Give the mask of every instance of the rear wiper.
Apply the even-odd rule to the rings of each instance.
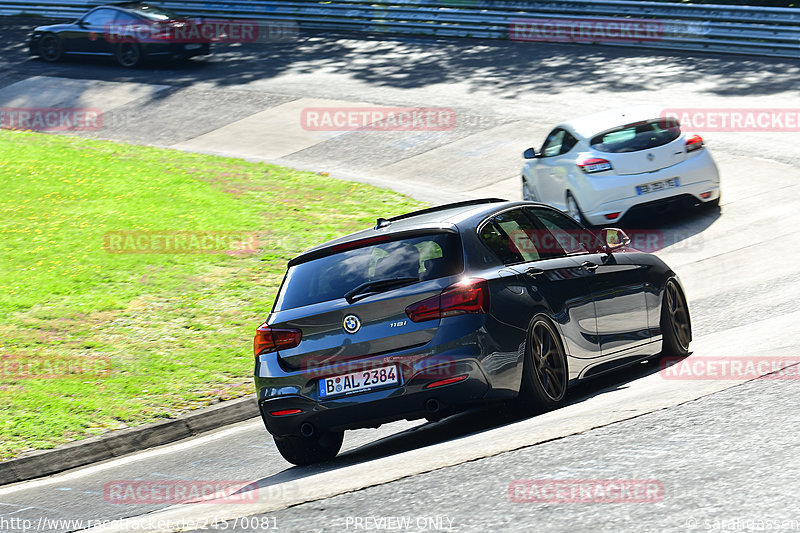
[[[353,303],[360,297],[362,298],[372,294],[382,292],[391,288],[396,288],[400,286],[409,284],[420,281],[418,277],[399,277],[397,278],[391,278],[382,280],[372,281],[361,284],[347,292],[344,296],[349,303]]]

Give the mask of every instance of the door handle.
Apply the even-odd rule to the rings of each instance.
[[[598,268],[598,265],[593,263],[589,261],[586,261],[581,264],[581,268],[588,271],[593,272]]]
[[[531,277],[534,278],[538,277],[544,274],[544,270],[540,268],[532,267],[528,268],[525,272],[526,275]]]

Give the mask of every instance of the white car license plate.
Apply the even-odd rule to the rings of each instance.
[[[654,192],[675,187],[679,187],[679,181],[678,177],[674,177],[666,180],[658,181],[646,184],[640,185],[636,187],[637,194],[640,195]]]
[[[369,390],[378,387],[395,384],[399,384],[399,379],[396,365],[360,371],[333,377],[320,379],[318,383],[319,385],[319,396],[322,398],[328,398],[334,396]]]
[[[200,44],[195,43],[193,44],[187,44],[183,47],[187,50],[192,50],[201,48],[202,45]]]

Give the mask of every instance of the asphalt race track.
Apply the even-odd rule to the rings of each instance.
[[[344,450],[334,462],[316,467],[292,467],[281,458],[258,418],[188,440],[42,479],[0,487],[0,531],[73,531],[96,525],[95,531],[190,530],[265,531],[697,531],[800,530],[798,435],[800,387],[796,373],[786,379],[669,379],[651,362],[575,387],[564,409],[524,420],[499,410],[468,412],[436,423],[402,422],[346,433]],[[82,135],[266,160],[388,186],[434,203],[479,196],[518,198],[522,150],[539,145],[554,123],[586,112],[630,104],[652,104],[669,108],[800,108],[800,66],[795,61],[548,44],[304,35],[295,43],[227,46],[206,59],[127,71],[106,61],[46,63],[26,57],[19,22],[0,21],[0,106],[92,107],[103,111],[103,128]],[[694,322],[691,362],[719,358],[781,358],[785,367],[800,360],[800,236],[800,133],[766,128],[759,131],[701,133],[719,165],[723,182],[722,209],[677,211],[631,225],[661,231],[659,255],[678,272],[685,286]],[[417,132],[308,132],[297,124],[302,108],[371,106],[451,107],[459,120],[452,130]],[[237,501],[214,504],[114,504],[104,496],[106,484],[121,480],[253,480],[257,487]],[[519,480],[645,482],[658,486],[658,495],[641,502],[532,501]]]

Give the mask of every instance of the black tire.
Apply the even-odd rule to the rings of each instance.
[[[569,190],[566,194],[566,213],[570,216],[576,220],[581,224],[587,226],[589,225],[584,216],[577,201]]]
[[[281,455],[289,462],[299,466],[303,466],[331,460],[336,456],[341,448],[343,440],[343,432],[326,432],[318,436],[306,437],[290,436],[284,437],[272,436]]]
[[[133,42],[123,42],[116,45],[114,52],[114,57],[118,64],[126,68],[133,68],[138,66],[142,63],[144,56],[141,46],[137,43]]]
[[[519,403],[524,412],[533,413],[545,412],[563,406],[565,402],[568,380],[568,370],[566,357],[562,342],[556,328],[550,320],[541,315],[533,318],[528,331],[525,346],[525,356],[523,368],[523,374],[519,398]]]
[[[50,62],[57,62],[63,57],[63,45],[56,35],[47,33],[40,38],[39,45],[39,56],[44,60]]]
[[[689,354],[689,345],[692,339],[691,321],[685,296],[679,286],[674,280],[670,279],[666,283],[662,300],[660,323],[662,335],[662,349],[661,356],[685,356]]]
[[[522,196],[523,200],[537,201],[533,190],[528,182],[524,176],[522,176]]]
[[[704,202],[701,204],[701,208],[705,210],[713,210],[719,208],[721,199],[721,194],[719,197],[713,200],[708,202]]]

